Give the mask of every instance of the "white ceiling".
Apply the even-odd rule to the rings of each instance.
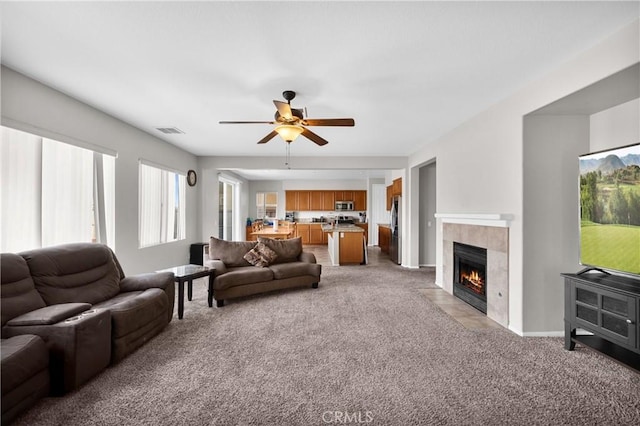
[[[260,147],[255,143],[271,130],[269,125],[219,125],[219,120],[271,120],[275,111],[272,99],[281,99],[282,90],[294,90],[299,94],[291,105],[306,108],[311,118],[354,117],[355,127],[315,127],[311,129],[331,142],[321,148],[302,137],[292,145],[291,156],[407,156],[523,86],[540,77],[640,16],[640,2],[316,2],[208,2],[2,2],[2,63],[198,156],[283,156],[285,143],[277,138]],[[155,127],[178,127],[185,135],[163,135]]]

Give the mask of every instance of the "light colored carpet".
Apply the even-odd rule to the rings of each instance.
[[[161,335],[75,392],[61,398],[46,398],[15,423],[21,425],[302,425],[344,424],[399,425],[423,424],[446,425],[564,425],[640,425],[640,375],[582,347],[573,352],[564,351],[561,338],[521,338],[504,329],[467,330],[420,294],[419,288],[435,288],[433,270],[405,270],[386,261],[371,265],[340,267],[324,266],[320,288],[286,291],[232,301],[222,309],[207,307],[205,285],[197,285],[192,302],[185,302],[184,320],[175,318]]]

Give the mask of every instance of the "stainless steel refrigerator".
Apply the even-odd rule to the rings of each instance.
[[[389,250],[390,258],[394,263],[401,264],[402,258],[401,251],[401,232],[402,228],[401,223],[401,196],[394,196],[392,199],[390,216],[391,234],[391,240]]]

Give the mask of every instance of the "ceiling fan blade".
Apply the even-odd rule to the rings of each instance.
[[[309,139],[315,143],[320,146],[326,145],[329,142],[324,139],[318,135],[306,128],[304,128],[302,133],[301,135]]]
[[[278,133],[274,130],[271,132],[266,136],[258,142],[258,144],[262,144],[266,143],[276,136]]]
[[[288,103],[276,100],[273,100],[274,103],[281,117],[285,119],[290,120],[292,117],[292,113],[290,105]]]
[[[277,124],[273,121],[219,121],[219,124]]]
[[[355,121],[351,118],[336,118],[334,119],[305,119],[303,124],[310,126],[355,126]]]

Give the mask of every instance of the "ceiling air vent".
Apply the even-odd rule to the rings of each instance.
[[[158,127],[157,130],[165,134],[184,134],[184,132],[179,129],[175,127]]]

